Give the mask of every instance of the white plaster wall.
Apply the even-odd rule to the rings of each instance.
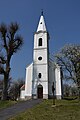
[[[53,95],[52,90],[52,86],[54,81],[54,88],[55,86],[55,67],[53,62],[51,61],[49,61],[49,95],[52,96]],[[54,91],[54,93],[55,93],[55,92]]]
[[[35,94],[37,99],[37,86],[40,84],[43,86],[43,98],[48,98],[48,82],[44,81],[46,82],[42,82],[38,81],[40,82],[34,82],[33,89],[33,94]]]
[[[35,95],[33,94],[37,95],[37,83],[38,85],[37,81],[34,82],[33,80],[32,85],[32,95]]]
[[[60,67],[58,65],[55,70],[55,74],[56,84],[56,96],[60,96],[60,98],[62,94],[61,91],[61,82],[60,71]]]
[[[34,49],[47,47],[47,32],[43,33],[45,32],[40,32],[42,33],[38,33],[34,35]],[[38,46],[38,42],[39,38],[42,38],[42,46]]]
[[[48,94],[48,73],[47,64],[41,65],[36,65],[38,64],[34,65],[33,71],[34,69],[33,76],[33,94],[37,94],[37,88],[38,84],[41,84],[43,87],[43,94]],[[38,77],[38,74],[41,73],[41,78]]]
[[[41,64],[43,65],[39,64],[41,65],[36,64],[35,66],[34,64],[34,73],[33,76],[34,74],[33,78],[35,82],[37,80],[40,81],[48,81],[48,73],[47,64]],[[38,75],[39,73],[43,74],[41,76],[41,78],[38,77]]]
[[[33,70],[33,63],[29,65],[26,69],[26,76],[25,89],[25,96],[32,96],[32,82]]]
[[[47,49],[37,49],[39,50],[34,50],[34,63],[37,64],[42,64],[47,63]],[[42,57],[42,60],[38,60],[38,57]]]
[[[48,94],[48,82],[44,81],[46,82],[42,82],[43,90],[43,95],[49,95]],[[43,96],[43,97],[44,97],[45,96]]]
[[[25,90],[21,90],[20,94],[20,98],[23,99],[25,99]]]

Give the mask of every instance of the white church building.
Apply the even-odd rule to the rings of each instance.
[[[33,98],[35,99],[40,98],[47,99],[52,97],[53,95],[52,88],[53,82],[54,84],[54,89],[55,87],[54,94],[55,95],[57,99],[61,99],[62,95],[61,84],[60,66],[57,65],[59,64],[54,63],[49,57],[49,33],[48,33],[44,19],[43,12],[40,17],[39,23],[37,29],[37,30],[34,35],[34,40],[33,57],[33,62],[28,66],[27,66],[26,70],[26,74],[25,85],[24,90],[21,90],[21,93],[20,98],[23,99],[28,99]]]

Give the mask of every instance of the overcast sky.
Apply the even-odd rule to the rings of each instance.
[[[80,0],[0,0],[0,23],[5,22],[3,23],[9,24],[12,22],[18,22],[20,26],[20,30],[19,33],[23,36],[24,40],[24,44],[21,50],[13,56],[11,62],[11,66],[12,70],[11,71],[11,75],[13,79],[23,78],[25,79],[26,72],[25,74],[25,72],[26,66],[32,62],[33,44],[34,31],[35,33],[37,28],[38,23],[41,13],[41,9],[43,9],[46,23],[47,29],[50,35],[50,53],[53,54],[54,54],[60,50],[64,45],[69,44],[80,44]]]

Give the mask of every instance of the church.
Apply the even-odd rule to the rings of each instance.
[[[32,99],[30,98],[35,99],[40,98],[45,99],[52,98],[53,94],[54,91],[54,94],[57,99],[61,99],[62,95],[61,84],[61,77],[60,66],[54,62],[53,61],[53,60],[49,58],[49,41],[50,37],[48,32],[46,26],[44,18],[43,11],[42,14],[41,14],[37,29],[34,35],[34,40],[33,57],[33,62],[29,65],[27,66],[26,71],[26,76],[24,88],[21,89],[21,93],[20,98],[23,99]],[[53,92],[52,87],[54,84],[54,90]]]

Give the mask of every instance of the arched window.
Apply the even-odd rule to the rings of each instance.
[[[39,72],[38,77],[41,78],[41,73],[40,74]]]
[[[42,46],[42,38],[39,38],[38,45],[38,46]]]

